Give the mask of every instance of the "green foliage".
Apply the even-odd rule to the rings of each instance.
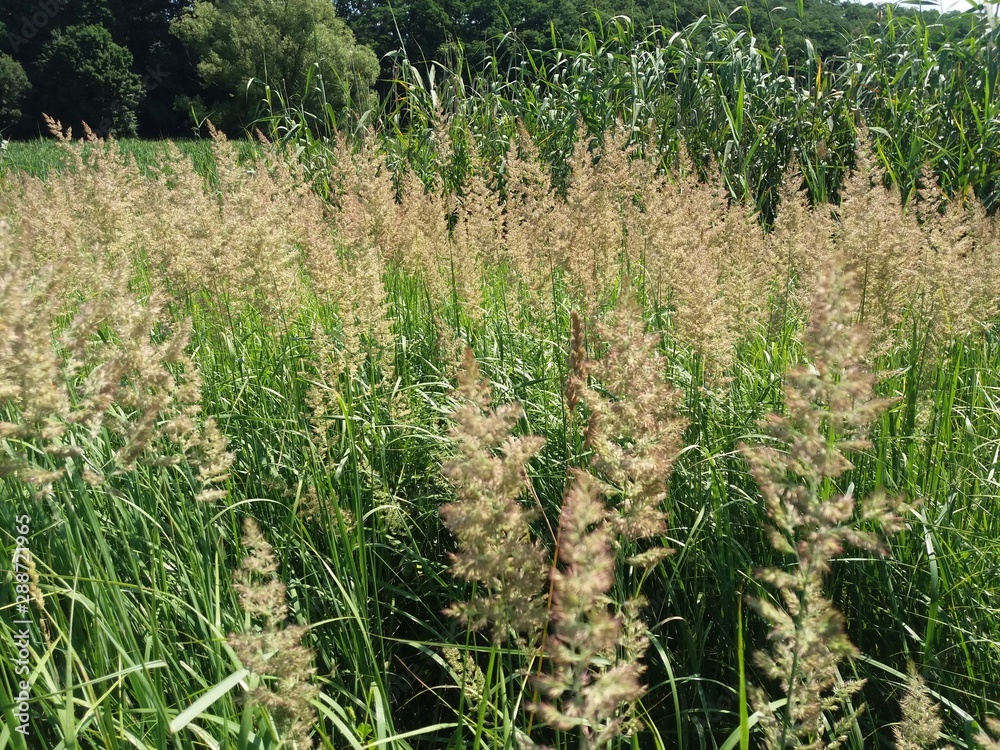
[[[626,19],[594,20],[594,30],[582,32],[570,48],[533,52],[522,65],[505,67],[498,56],[468,83],[460,66],[421,68],[399,58],[396,87],[383,115],[388,150],[426,176],[437,169],[429,134],[441,110],[449,119],[453,139],[469,132],[489,164],[499,164],[520,123],[531,134],[559,180],[576,139],[578,123],[593,137],[621,129],[629,142],[641,149],[653,147],[668,166],[689,155],[702,173],[717,164],[733,199],[757,205],[766,223],[773,217],[786,170],[793,160],[802,165],[804,182],[813,201],[836,201],[841,181],[852,163],[857,130],[863,119],[871,126],[880,161],[906,200],[914,191],[925,163],[930,165],[949,194],[962,195],[973,190],[992,212],[1000,203],[1000,121],[995,94],[1000,86],[998,35],[979,18],[964,32],[959,27],[935,29],[944,36],[933,45],[929,27],[916,17],[890,17],[882,35],[864,37],[850,44],[848,60],[825,60],[813,44],[805,43],[806,58],[795,62],[781,48],[769,53],[756,37],[732,23],[698,21],[677,34],[661,28],[646,33]],[[443,183],[461,185],[468,165],[457,161]]]
[[[848,67],[839,83],[877,131],[879,150],[892,179],[899,184],[905,197],[914,193],[921,168],[927,162],[941,175],[942,186],[949,194],[961,196],[974,191],[991,211],[1000,206],[1000,106],[997,94],[1000,83],[1000,28],[991,28],[982,20],[966,32],[926,25],[918,19],[891,17],[882,34],[863,36],[852,45],[853,69]],[[932,43],[932,35],[940,35],[938,46]]]
[[[13,558],[15,516],[31,516],[31,545],[46,611],[33,604],[31,745],[14,740],[7,747],[115,747],[138,736],[150,747],[279,748],[275,728],[264,709],[242,699],[247,693],[278,684],[251,682],[226,637],[248,629],[231,582],[245,552],[239,536],[244,517],[256,518],[278,561],[293,624],[311,623],[307,646],[316,653],[317,748],[516,748],[515,728],[523,728],[539,664],[460,627],[442,612],[471,591],[445,573],[454,547],[437,514],[454,496],[440,470],[457,452],[446,444],[447,414],[455,410],[447,342],[460,335],[472,345],[499,403],[521,402],[514,434],[544,435],[548,446],[526,465],[540,535],[555,523],[568,467],[587,462],[590,454],[562,406],[571,299],[553,277],[550,310],[542,311],[502,273],[483,280],[486,303],[477,318],[449,314],[416,275],[392,266],[383,277],[394,327],[387,362],[363,356],[355,372],[320,372],[341,351],[323,342],[343,324],[338,302],[311,297],[287,319],[263,319],[251,309],[235,317],[192,296],[177,302],[163,332],[192,320],[191,354],[200,372],[202,414],[215,416],[235,457],[227,499],[210,506],[196,501],[190,466],[162,461],[107,475],[103,484],[87,483],[85,470],[109,462],[122,436],[75,423],[66,457],[76,468],[59,478],[50,497],[39,496],[11,477],[0,483],[0,554]],[[1000,622],[995,596],[1000,527],[995,514],[997,445],[1000,438],[1000,338],[989,328],[934,352],[918,342],[874,363],[892,374],[881,394],[901,397],[874,427],[871,448],[835,488],[863,498],[882,486],[924,501],[886,561],[850,559],[837,564],[827,581],[866,660],[853,665],[877,693],[890,691],[906,654],[919,658],[938,703],[944,695],[950,731],[969,717],[996,713]],[[677,551],[645,576],[627,565],[617,569],[608,597],[645,594],[652,647],[644,661],[649,695],[637,709],[646,729],[632,747],[714,747],[737,726],[737,637],[753,652],[769,645],[760,620],[740,617],[738,595],[767,596],[752,571],[781,563],[760,528],[766,511],[736,445],[762,439],[759,420],[782,407],[781,386],[788,368],[802,362],[802,329],[792,315],[740,342],[724,386],[704,389],[697,359],[677,340],[670,307],[642,287],[636,327],[667,360],[645,354],[641,359],[685,394],[683,412],[691,418],[663,506],[671,515],[664,541]],[[11,618],[0,618],[0,707],[16,694]],[[898,709],[875,703],[856,722],[862,736],[885,735]],[[571,735],[534,731],[532,736],[555,747],[573,747]],[[598,372],[609,405],[619,397]],[[762,676],[751,667],[745,680],[759,685]],[[249,171],[227,164],[230,179]],[[163,186],[163,203],[178,196]],[[642,349],[621,345],[623,357]],[[744,723],[760,727],[757,713]]]
[[[352,33],[337,15],[332,4],[323,0],[223,0],[217,3],[196,2],[190,12],[173,23],[172,30],[197,60],[197,69],[206,87],[201,103],[207,114],[224,126],[246,127],[256,117],[259,100],[265,95],[262,88],[252,85],[256,80],[281,93],[285,102],[293,106],[317,101],[309,81],[314,68],[324,83],[327,100],[337,112],[353,103],[364,106],[377,74],[377,62],[371,51],[355,44]]]
[[[0,132],[18,121],[21,116],[21,107],[30,88],[30,84],[23,68],[18,62],[8,55],[0,53]]]
[[[113,17],[108,0],[78,0],[71,2],[64,0],[8,0],[0,6],[0,23],[6,27],[6,32],[0,42],[0,46],[30,68],[38,58],[41,48],[60,30],[79,25],[103,25],[107,28]]]
[[[128,49],[115,43],[106,28],[96,25],[70,27],[57,33],[43,46],[37,63],[39,80],[46,81],[39,93],[37,105],[39,109],[67,125],[76,127],[85,122],[98,133],[134,134],[137,126],[136,109],[143,96],[143,87],[140,77],[132,71],[132,56]]]
[[[511,52],[500,40],[508,34],[515,38],[522,49],[545,50],[571,43],[581,30],[595,29],[595,14],[605,19],[624,16],[639,30],[658,24],[671,31],[683,29],[703,17],[753,32],[770,51],[782,44],[794,60],[805,59],[806,53],[805,39],[810,39],[822,56],[846,56],[849,40],[868,32],[880,13],[874,6],[857,3],[842,3],[831,0],[804,0],[800,7],[794,3],[783,5],[761,0],[715,0],[705,3],[688,0],[637,0],[628,3],[600,0],[572,3],[561,0],[403,0],[397,3],[386,0],[339,0],[337,9],[363,41],[382,54],[402,48],[412,62],[443,61],[450,46],[461,46],[474,71],[492,54]]]
[[[66,747],[279,748],[279,723],[243,695],[277,685],[249,676],[226,638],[249,624],[229,583],[242,555],[241,522],[255,517],[279,561],[291,622],[311,625],[307,646],[316,653],[315,744],[322,748],[515,748],[542,664],[465,629],[443,612],[476,593],[446,573],[455,545],[437,516],[455,494],[440,475],[450,459],[446,416],[455,411],[452,343],[470,343],[499,403],[521,402],[513,435],[544,435],[547,445],[523,466],[538,534],[551,542],[568,468],[589,462],[591,452],[563,404],[571,298],[555,272],[543,310],[505,267],[481,279],[483,306],[467,316],[456,280],[441,296],[419,272],[390,263],[381,277],[393,332],[383,353],[375,343],[353,370],[325,372],[344,353],[332,342],[345,324],[344,302],[311,296],[281,320],[227,310],[230,299],[177,298],[156,336],[192,320],[191,353],[201,377],[201,415],[215,416],[236,458],[225,499],[210,507],[196,501],[190,466],[161,462],[109,474],[104,484],[88,483],[86,471],[115,455],[121,436],[75,424],[65,459],[75,465],[44,498],[12,478],[0,479],[0,555],[12,559],[14,516],[28,513],[44,613],[33,604],[32,739],[0,739],[0,747]],[[395,87],[365,148],[386,151],[401,183],[408,165],[428,184],[456,192],[437,205],[461,212],[472,175],[504,185],[507,150],[523,126],[562,182],[582,125],[588,137],[612,131],[663,166],[691,159],[707,177],[720,171],[730,196],[772,215],[794,159],[813,200],[837,202],[864,118],[882,168],[906,200],[928,163],[953,197],[975,192],[994,211],[1000,204],[1000,126],[997,33],[972,14],[930,26],[924,16],[888,14],[879,30],[847,43],[836,18],[867,24],[869,10],[804,0],[803,6],[694,22],[678,36],[604,15],[567,48],[530,51],[550,44],[544,33],[521,35],[477,69],[472,41],[451,68],[396,56]],[[1000,336],[994,319],[957,340],[927,344],[920,319],[908,309],[899,328],[913,337],[868,363],[887,376],[877,393],[892,400],[846,474],[824,478],[822,493],[861,498],[883,490],[919,501],[886,559],[841,558],[821,580],[862,656],[831,679],[868,678],[865,713],[845,704],[852,748],[889,746],[906,660],[918,661],[954,747],[973,748],[974,720],[1000,712],[1000,610],[997,605]],[[649,694],[636,709],[647,730],[614,747],[750,747],[769,720],[796,708],[776,701],[747,716],[747,684],[772,685],[741,655],[773,646],[760,619],[739,610],[740,596],[775,603],[753,571],[786,566],[761,529],[768,511],[737,447],[744,442],[780,447],[759,420],[787,405],[782,393],[809,342],[795,316],[776,310],[767,327],[740,340],[721,386],[705,385],[703,364],[678,336],[677,305],[637,276],[638,325],[667,359],[655,368],[683,393],[688,426],[668,487],[669,529],[660,541],[677,550],[648,573],[620,566],[607,597],[646,596],[651,646],[643,662]],[[356,96],[308,46],[304,66],[280,66],[302,24],[268,37],[263,1],[224,0],[186,16],[173,28],[205,28],[220,36],[205,55],[220,77],[203,96],[239,124],[254,116],[254,101],[271,93],[272,127],[332,202],[350,195],[340,186],[350,168],[333,139]],[[69,33],[62,21],[116,7],[112,43],[162,49],[165,20],[180,13],[179,3],[108,3],[68,4],[32,42],[45,50]],[[209,143],[178,144],[210,186],[275,167],[256,144],[241,143],[246,160],[216,165]],[[485,51],[496,16],[463,16],[459,5],[417,4],[444,29],[432,54],[460,52],[449,29],[478,24]],[[67,169],[51,141],[10,144],[0,174]],[[116,145],[147,175],[163,174],[164,203],[177,197],[175,179],[159,143],[124,140]],[[0,710],[8,727],[17,683],[6,665],[0,668]],[[90,214],[115,237],[122,217],[106,199]],[[155,96],[194,95],[177,66]],[[0,618],[0,665],[14,664],[10,618]],[[558,748],[572,747],[571,735],[534,728],[533,736]],[[338,45],[374,65],[331,15]],[[678,2],[672,13],[693,22],[700,10]],[[142,265],[135,282],[142,289],[158,269]],[[553,20],[542,1],[522,10]],[[416,11],[407,33],[428,32]],[[224,39],[224,17],[244,43]],[[245,94],[251,77],[272,85]]]
[[[807,0],[778,6],[766,0],[713,0],[707,4],[691,0],[587,0],[578,4],[562,0],[355,0],[230,0],[190,3],[171,0],[8,0],[0,4],[0,49],[22,65],[36,85],[28,92],[23,111],[27,114],[15,136],[33,136],[37,131],[47,89],[36,75],[40,54],[53,37],[75,26],[102,25],[132,56],[131,70],[141,77],[146,92],[137,108],[138,128],[145,135],[187,135],[192,124],[192,109],[238,128],[250,123],[267,95],[293,109],[322,110],[331,106],[339,123],[347,103],[355,109],[355,121],[372,107],[367,94],[378,67],[368,52],[357,48],[338,17],[352,29],[359,43],[371,47],[383,63],[378,92],[386,96],[401,74],[400,54],[420,69],[439,63],[461,72],[465,85],[491,69],[504,84],[558,49],[564,57],[581,51],[580,36],[606,37],[605,28],[628,25],[639,38],[660,24],[665,40],[678,30],[698,52],[708,52],[713,28],[720,25],[753,38],[759,53],[769,60],[770,74],[791,75],[802,85],[820,60],[825,73],[839,66],[849,55],[852,42],[867,34],[879,37],[890,19],[920,20],[927,45],[935,50],[969,34],[977,26],[976,13],[940,15],[933,11],[879,9],[864,3]],[[249,86],[251,79],[271,86]]]
[[[172,0],[107,0],[112,18],[104,23],[118,43],[128,47],[134,58],[134,70],[142,77],[146,93],[138,112],[140,132],[155,135],[171,133],[188,135],[192,124],[189,109],[176,106],[179,98],[196,95],[201,85],[181,41],[171,33],[171,22],[182,14],[187,4]]]
[[[67,169],[64,151],[56,141],[46,138],[29,141],[9,141],[4,165],[10,170],[45,179],[52,171],[58,172]],[[149,175],[163,163],[165,142],[140,139],[124,138],[117,139],[115,144],[119,153],[131,160],[144,175]],[[215,171],[215,163],[210,141],[204,139],[194,140],[172,141],[181,154],[191,159],[195,168],[202,177],[209,178]],[[258,155],[259,143],[248,141],[239,142],[240,163],[252,163]]]
[[[6,26],[6,33],[0,33],[0,52],[8,52],[25,67],[36,85],[29,94],[24,109],[28,116],[14,134],[21,137],[36,136],[40,125],[45,84],[36,74],[41,51],[54,35],[74,26],[100,25],[109,31],[114,42],[132,52],[129,68],[142,79],[145,95],[138,105],[137,114],[140,131],[146,133],[179,133],[190,127],[190,114],[186,110],[179,116],[174,106],[176,97],[196,94],[199,86],[196,73],[191,69],[180,41],[170,34],[170,22],[182,12],[186,4],[174,0],[22,0],[8,0],[0,4],[0,25]]]

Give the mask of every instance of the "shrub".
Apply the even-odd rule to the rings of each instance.
[[[8,55],[0,53],[0,130],[15,124],[21,117],[21,108],[30,86],[29,81],[21,64]]]
[[[42,48],[38,62],[39,79],[47,82],[40,94],[39,104],[44,112],[67,124],[85,122],[101,134],[134,135],[137,126],[136,109],[143,96],[141,78],[132,70],[133,58],[129,50],[115,43],[107,29],[98,25],[83,25],[70,27],[56,34]]]
[[[208,89],[208,100],[213,121],[226,126],[245,126],[255,118],[257,102],[248,91],[248,83],[256,78],[282,93],[287,103],[296,105],[305,103],[314,96],[312,92],[302,93],[309,86],[310,70],[317,72],[322,80],[327,101],[339,110],[349,103],[367,98],[378,72],[378,63],[370,49],[355,44],[353,34],[335,12],[333,4],[322,0],[224,0],[215,3],[195,2],[191,12],[174,22],[172,29],[198,61],[197,69]]]

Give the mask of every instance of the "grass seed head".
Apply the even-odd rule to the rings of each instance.
[[[530,488],[525,465],[543,447],[544,439],[533,436],[514,437],[511,432],[523,413],[519,404],[507,404],[492,408],[492,393],[488,381],[482,378],[471,350],[467,348],[456,394],[461,404],[451,415],[455,425],[450,432],[460,455],[444,465],[443,471],[456,491],[456,501],[441,507],[441,518],[457,540],[457,550],[452,556],[452,574],[467,581],[478,581],[485,593],[451,607],[448,611],[476,629],[490,624],[495,641],[501,642],[514,632],[521,641],[535,642],[544,620],[544,589],[546,553],[529,526],[534,514],[523,506],[519,497]]]
[[[243,543],[248,552],[234,576],[234,587],[238,592],[244,610],[251,620],[251,629],[246,632],[230,634],[228,641],[245,667],[266,680],[250,692],[249,699],[266,708],[274,720],[280,736],[292,748],[303,750],[313,747],[310,728],[317,718],[312,702],[320,691],[310,682],[316,673],[313,651],[301,643],[308,631],[308,626],[284,624],[287,617],[286,588],[278,577],[278,564],[272,549],[254,519],[248,518],[244,522]]]
[[[854,714],[842,715],[827,732],[824,716],[843,705],[843,698],[860,690],[860,683],[840,684],[838,663],[857,654],[846,634],[843,617],[823,594],[823,577],[846,543],[879,553],[884,548],[879,538],[854,521],[855,500],[850,492],[828,494],[826,486],[853,467],[845,452],[866,447],[863,431],[889,403],[873,396],[875,377],[863,369],[867,340],[862,327],[852,324],[851,279],[839,265],[831,264],[820,270],[804,345],[808,362],[787,373],[784,387],[787,415],[773,415],[763,427],[775,445],[741,447],[762,493],[770,520],[769,537],[777,550],[795,558],[791,569],[769,568],[758,572],[758,578],[778,590],[782,606],[763,599],[751,603],[771,626],[771,653],[757,653],[756,660],[766,676],[779,683],[789,702],[779,715],[761,690],[755,691],[754,705],[761,714],[767,743],[770,748],[836,746],[844,740]],[[887,532],[896,529],[902,505],[879,494],[863,503],[865,518],[881,523]]]

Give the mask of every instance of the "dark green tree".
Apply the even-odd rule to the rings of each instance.
[[[171,23],[184,13],[189,4],[178,0],[106,0],[111,11],[112,20],[105,24],[118,44],[125,46],[132,52],[134,60],[133,68],[142,78],[145,94],[138,111],[140,134],[156,136],[182,132],[192,124],[188,111],[179,111],[175,104],[178,100],[189,99],[197,95],[202,85],[196,70],[181,42],[171,31]]]
[[[10,56],[0,52],[0,133],[17,123],[21,117],[21,108],[30,88],[30,83],[22,66]]]
[[[336,5],[337,12],[353,29],[359,42],[370,46],[380,57],[389,51],[404,49],[412,63],[440,59],[443,45],[456,39],[456,29],[453,15],[457,4],[452,0],[403,0],[397,3],[389,3],[384,0],[339,0]]]
[[[100,134],[134,135],[137,127],[136,111],[144,93],[141,77],[132,70],[133,58],[128,49],[114,42],[109,31],[100,25],[72,26],[56,32],[42,48],[36,63],[37,81],[44,81],[44,86],[39,86],[36,101],[37,111],[29,114],[37,116],[44,112],[68,125],[77,126],[84,121]]]
[[[286,104],[314,106],[315,85],[306,90],[312,72],[317,72],[325,87],[327,100],[338,110],[352,103],[366,103],[378,73],[378,63],[371,50],[356,43],[352,32],[337,14],[330,0],[218,0],[214,3],[198,0],[190,11],[171,24],[173,31],[197,61],[197,69],[204,84],[202,103],[213,120],[225,127],[245,127],[254,119],[263,93],[262,87],[250,85],[252,80],[265,83],[282,95]]]
[[[0,40],[0,49],[10,54],[28,68],[35,63],[44,45],[59,31],[72,26],[93,25],[103,25],[107,28],[113,17],[107,0],[4,0],[0,5],[0,24],[4,24],[5,32]]]
[[[486,56],[495,52],[503,36],[512,35],[518,45],[528,49],[551,48],[553,30],[557,39],[572,35],[588,21],[594,9],[613,16],[616,12],[605,7],[607,0],[587,0],[581,3],[570,0],[397,0],[337,0],[338,11],[355,32],[360,42],[370,45],[380,57],[402,48],[413,64],[445,60],[454,44],[462,45],[466,60],[475,68]]]

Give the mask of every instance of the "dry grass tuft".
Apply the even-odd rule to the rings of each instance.
[[[896,750],[924,750],[937,747],[937,743],[942,739],[942,731],[943,725],[938,704],[931,699],[924,680],[920,675],[912,661],[908,666],[907,692],[901,702],[901,722],[892,729],[896,743]],[[951,750],[949,745],[942,750]]]
[[[507,404],[491,409],[492,394],[488,381],[482,378],[471,350],[467,348],[456,394],[463,404],[451,414],[455,424],[451,431],[461,456],[445,464],[443,471],[456,490],[457,500],[441,508],[441,517],[458,542],[458,551],[451,556],[453,576],[479,583],[485,593],[478,593],[467,602],[454,604],[448,611],[477,629],[491,624],[495,641],[505,641],[512,631],[527,643],[536,643],[545,619],[544,586],[547,556],[543,546],[534,538],[529,525],[535,513],[526,509],[518,499],[529,487],[525,463],[541,449],[544,440],[535,436],[513,437],[511,432],[523,413],[519,405]]]
[[[602,496],[601,486],[587,472],[577,471],[564,498],[559,524],[558,563],[551,571],[552,599],[549,628],[544,650],[549,670],[533,679],[545,698],[530,708],[542,722],[555,729],[578,732],[580,748],[601,748],[620,732],[628,716],[622,709],[645,693],[640,680],[644,668],[633,658],[617,660],[616,653],[627,633],[622,626],[622,619],[609,612],[610,600],[608,595],[615,578],[615,559],[612,546],[614,534]]]
[[[642,309],[630,291],[626,291],[608,320],[597,324],[597,336],[606,350],[599,360],[581,360],[579,334],[574,339],[568,407],[581,400],[590,410],[585,444],[593,451],[590,461],[592,471],[603,480],[615,511],[608,522],[616,535],[630,542],[658,537],[666,531],[665,514],[662,507],[666,497],[666,481],[674,461],[682,446],[682,436],[688,422],[677,416],[684,395],[665,381],[666,359],[659,351],[660,334],[646,334]],[[600,390],[584,386],[588,374],[600,385]],[[574,313],[573,329],[578,332],[582,326],[579,317]],[[655,563],[655,555],[647,563]]]
[[[0,463],[0,474],[19,478],[46,494],[54,482],[72,469],[92,483],[101,483],[106,475],[131,470],[136,463],[175,464],[184,461],[196,469],[200,499],[213,500],[222,496],[232,458],[213,419],[200,419],[201,385],[197,369],[185,351],[190,333],[189,323],[171,324],[162,299],[155,296],[142,302],[129,291],[125,277],[111,275],[67,316],[64,299],[79,299],[70,280],[52,265],[34,269],[20,262],[31,250],[0,221],[0,405],[6,412],[0,435],[8,449]],[[103,431],[113,437],[116,448],[110,459],[86,448]]]
[[[872,394],[876,377],[864,371],[863,361],[869,347],[864,331],[852,322],[851,279],[831,264],[819,273],[805,343],[807,362],[786,374],[784,391],[788,416],[772,415],[763,427],[773,444],[741,448],[764,498],[770,523],[768,531],[773,547],[793,560],[791,567],[760,570],[758,577],[778,590],[782,605],[755,599],[752,606],[772,625],[772,652],[757,654],[757,662],[765,675],[779,684],[789,703],[781,714],[772,708],[763,690],[754,690],[754,706],[760,713],[768,747],[834,747],[844,740],[857,715],[852,709],[828,725],[825,717],[847,705],[862,684],[841,681],[837,665],[857,652],[845,634],[844,619],[823,594],[823,577],[845,543],[874,552],[884,552],[883,542],[862,526],[875,524],[890,533],[898,529],[902,504],[878,494],[861,501],[861,519],[854,519],[855,501],[850,490],[841,494],[832,489],[834,481],[852,466],[845,453],[868,447],[863,430],[888,404]]]
[[[287,616],[286,587],[278,577],[278,565],[271,547],[252,518],[244,521],[243,543],[248,552],[235,574],[234,587],[238,592],[251,629],[243,633],[229,635],[228,642],[244,666],[257,676],[269,678],[269,682],[257,685],[249,693],[249,699],[266,708],[273,720],[280,737],[291,748],[305,750],[314,746],[310,734],[317,715],[311,703],[320,690],[310,682],[316,672],[313,651],[300,643],[310,628],[299,625],[284,625]]]

